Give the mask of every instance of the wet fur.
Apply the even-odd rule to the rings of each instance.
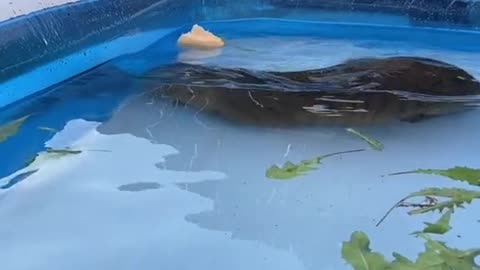
[[[329,68],[291,72],[269,72],[178,64],[161,68],[152,72],[146,76],[145,86],[154,98],[168,99],[238,123],[261,126],[288,126],[321,124],[364,125],[387,122],[394,120],[416,122],[429,118],[466,110],[464,103],[454,101],[460,97],[480,94],[480,83],[464,70],[443,62],[422,58],[396,57],[383,59],[364,59],[352,60]],[[432,100],[441,96],[442,100]]]

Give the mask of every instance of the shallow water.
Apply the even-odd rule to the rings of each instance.
[[[382,152],[370,150],[367,144],[340,128],[321,127],[283,129],[238,126],[184,106],[150,99],[141,88],[141,75],[159,65],[178,61],[263,70],[294,70],[325,67],[356,57],[407,55],[429,57],[458,65],[480,79],[480,53],[448,44],[418,44],[414,42],[366,38],[335,38],[323,35],[292,36],[287,34],[254,32],[258,24],[245,21],[218,24],[217,29],[228,41],[228,46],[212,55],[195,52],[176,51],[173,37],[168,37],[142,52],[115,60],[58,86],[51,91],[3,112],[4,120],[32,114],[16,136],[0,145],[1,166],[0,216],[5,222],[0,223],[0,261],[5,269],[170,269],[350,269],[341,258],[341,244],[356,230],[366,231],[372,239],[372,248],[388,255],[397,252],[413,258],[422,250],[422,241],[408,235],[422,228],[422,222],[435,220],[439,215],[408,216],[403,209],[395,210],[379,228],[376,224],[389,208],[405,195],[427,187],[467,187],[441,177],[419,175],[381,177],[386,174],[420,168],[479,167],[478,153],[480,130],[474,125],[480,118],[477,110],[416,123],[398,123],[361,129],[367,134],[381,141],[386,147]],[[302,160],[326,154],[353,149],[367,149],[367,151],[333,157],[307,175],[287,182],[265,178],[265,170],[273,164]],[[452,221],[453,231],[440,239],[457,248],[472,248],[479,244],[477,235],[479,203],[475,203],[467,209],[457,211]],[[42,155],[26,168],[24,162],[46,147],[79,149],[82,153],[52,160]],[[313,27],[293,22],[285,32]],[[58,128],[58,132],[41,130],[37,127]],[[34,172],[20,181],[17,176],[27,172]],[[241,31],[251,25],[249,33]]]

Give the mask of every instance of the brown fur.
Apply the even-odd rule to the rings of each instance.
[[[480,83],[462,69],[442,62],[420,58],[397,57],[384,59],[362,59],[349,61],[329,68],[294,72],[266,72],[187,65],[180,64],[154,71],[146,77],[155,80],[148,80],[147,88],[156,90],[151,93],[159,97],[169,98],[197,109],[240,123],[264,126],[285,126],[323,124],[340,124],[355,125],[379,123],[393,120],[416,121],[465,109],[462,103],[454,102],[456,98],[480,94]],[[442,102],[431,100],[442,96]]]

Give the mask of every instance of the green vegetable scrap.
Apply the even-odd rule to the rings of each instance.
[[[367,142],[373,150],[380,151],[381,151],[384,149],[384,145],[380,142],[379,141],[368,136],[363,134],[356,130],[351,128],[347,128],[346,130],[354,135]]]
[[[59,131],[57,130],[52,128],[46,127],[41,126],[43,127],[38,127],[39,130],[46,131],[54,133],[56,133]]]
[[[284,180],[293,178],[305,175],[307,172],[318,169],[313,165],[320,164],[320,159],[318,158],[309,160],[303,161],[299,164],[295,164],[291,162],[286,162],[281,168],[276,165],[271,166],[267,171],[266,176],[273,179],[284,179]]]
[[[443,214],[439,220],[435,223],[423,222],[426,226],[422,232],[418,232],[412,233],[418,235],[422,233],[440,234],[444,234],[451,230],[452,228],[450,225],[451,216],[453,212],[451,209],[444,214]]]
[[[422,214],[437,211],[442,212],[448,210],[434,223],[425,222],[425,228],[420,232],[412,233],[425,240],[425,251],[419,254],[415,262],[397,253],[393,254],[394,260],[389,262],[380,254],[369,251],[369,241],[366,235],[359,232],[352,234],[350,242],[344,242],[342,253],[343,257],[355,270],[374,269],[397,270],[480,270],[480,266],[476,263],[475,258],[480,259],[480,249],[461,250],[448,247],[445,243],[430,238],[429,234],[447,234],[452,228],[450,222],[454,211],[458,208],[462,208],[476,199],[480,199],[480,191],[457,188],[428,188],[409,195],[401,200],[384,215],[376,225],[382,223],[389,213],[398,207],[412,207],[410,215]],[[461,181],[476,186],[480,186],[480,170],[458,166],[446,170],[430,169],[420,169],[390,175],[411,174],[425,174],[442,176],[457,181]],[[409,199],[424,197],[424,201],[420,203],[407,202]]]
[[[70,155],[76,155],[82,153],[82,151],[78,150],[64,149],[60,149],[46,148],[46,151],[43,152],[44,153],[48,155],[50,157],[59,158]],[[35,154],[35,156],[26,161],[25,165],[28,166],[32,164],[39,156],[42,152],[39,153]]]
[[[416,261],[413,262],[398,254],[394,254],[396,260],[392,262],[391,267],[386,269],[401,270],[418,270],[423,269],[442,270],[446,269],[459,270],[479,270],[480,268],[475,262],[475,257],[480,255],[480,249],[461,250],[448,247],[445,243],[433,239],[425,235],[421,236],[426,240],[425,247],[425,251],[419,254]]]
[[[11,121],[1,126],[0,127],[0,143],[2,143],[12,137],[16,135],[21,127],[24,123],[29,117],[30,116],[24,116],[24,117]]]
[[[476,191],[457,188],[429,188],[418,192],[413,193],[406,197],[406,199],[417,197],[430,197],[447,198],[447,200],[433,204],[428,206],[415,209],[409,212],[410,215],[420,214],[437,211],[441,212],[446,209],[453,211],[457,208],[463,208],[464,204],[469,204],[475,199],[480,199],[480,191]]]
[[[274,165],[269,168],[266,173],[266,177],[273,179],[286,180],[305,175],[309,172],[317,169],[316,165],[319,165],[323,159],[333,156],[343,154],[364,151],[363,149],[359,150],[356,150],[340,152],[326,155],[302,161],[298,165],[291,162],[287,162],[281,167]]]
[[[394,260],[391,262],[387,261],[383,255],[379,253],[371,251],[370,247],[370,241],[365,233],[361,232],[354,232],[351,237],[350,241],[343,243],[342,250],[342,256],[346,262],[350,264],[354,270],[444,270],[448,269],[455,270],[479,270],[480,268],[475,262],[475,258],[480,255],[480,249],[459,250],[448,247],[445,243],[437,241],[426,235],[420,235],[425,241],[425,250],[419,254],[415,262],[397,253],[393,253]]]
[[[370,241],[368,237],[365,233],[361,232],[354,232],[351,237],[351,240],[348,242],[344,242],[342,248],[342,255],[343,259],[347,262],[356,270],[386,270],[389,264],[381,253],[373,252],[370,248]]]
[[[457,166],[449,169],[444,170],[436,169],[421,169],[410,171],[398,173],[391,174],[391,175],[414,174],[423,174],[436,175],[446,177],[453,180],[459,181],[466,182],[471,185],[480,186],[480,169],[475,169],[467,167],[461,167]]]
[[[61,156],[72,155],[74,155],[82,153],[83,152],[79,150],[61,149],[57,149],[47,148],[46,151],[48,153],[57,154]]]

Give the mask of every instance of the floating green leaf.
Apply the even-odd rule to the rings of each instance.
[[[480,255],[480,249],[461,250],[448,247],[445,243],[437,241],[424,234],[419,235],[425,240],[425,250],[419,254],[415,262],[397,253],[393,253],[394,261],[388,262],[382,254],[376,252],[372,252],[369,246],[370,241],[365,233],[360,232],[353,233],[349,242],[344,242],[342,248],[342,257],[351,265],[354,270],[446,270],[479,270],[480,268],[475,262],[475,258]]]
[[[59,131],[57,130],[52,128],[46,127],[41,126],[43,127],[38,127],[39,130],[46,131],[54,133],[56,133]]]
[[[385,269],[392,270],[476,270],[480,269],[478,265],[475,264],[475,257],[480,255],[480,250],[476,249],[464,250],[466,251],[450,248],[443,243],[424,236],[426,241],[425,246],[425,251],[419,254],[417,260],[413,262],[401,255],[396,253],[392,254],[396,259]]]
[[[416,269],[430,269],[441,270],[445,269],[460,270],[479,270],[480,268],[475,262],[475,258],[480,255],[480,249],[461,250],[448,247],[445,243],[435,240],[426,235],[421,236],[426,240],[424,253],[420,253],[415,264],[418,268]],[[397,268],[401,270],[405,268]]]
[[[5,141],[11,137],[15,136],[18,132],[20,128],[23,124],[29,117],[30,116],[24,116],[24,117],[11,121],[1,126],[0,127],[0,143],[4,142]]]
[[[444,234],[451,230],[452,228],[450,225],[451,216],[453,212],[451,209],[444,213],[439,220],[435,223],[423,222],[426,226],[422,232],[415,232],[414,234],[426,233],[437,234]]]
[[[462,208],[466,204],[470,204],[475,199],[480,199],[480,191],[469,190],[456,188],[428,188],[411,194],[401,200],[387,211],[387,212],[380,220],[377,224],[378,227],[394,209],[401,206],[406,207],[413,207],[414,209],[408,213],[412,215],[420,214],[437,211],[441,212],[446,209],[453,211],[457,208]],[[425,197],[429,203],[423,204],[418,204],[406,203],[406,201],[416,197]],[[440,197],[444,201],[437,201]]]
[[[480,169],[476,169],[465,167],[461,167],[457,166],[449,169],[444,170],[436,169],[420,169],[412,171],[398,173],[390,174],[391,175],[414,174],[423,174],[436,175],[445,177],[449,178],[453,180],[466,182],[471,185],[480,186]]]
[[[27,166],[31,165],[39,156],[39,155],[44,154],[48,155],[48,157],[59,158],[70,155],[76,155],[82,153],[82,151],[78,150],[64,149],[60,149],[46,148],[46,151],[42,153],[42,152],[35,154],[35,156],[26,161],[25,164]]]
[[[381,253],[371,252],[370,245],[370,241],[368,237],[365,233],[361,232],[354,232],[351,236],[350,242],[344,242],[342,246],[342,255],[343,259],[347,262],[356,270],[386,270],[389,264]]]
[[[305,175],[308,172],[316,169],[315,167],[309,166],[308,166],[306,161],[304,164],[303,160],[300,164],[294,164],[291,162],[286,162],[281,168],[276,165],[271,166],[267,171],[266,174],[267,177],[273,179],[290,179],[296,177]]]
[[[365,141],[369,144],[371,148],[378,151],[382,151],[384,149],[384,145],[380,142],[379,141],[361,133],[358,131],[352,128],[348,128],[345,130]]]
[[[404,256],[397,253],[394,253],[392,254],[395,259],[386,269],[391,270],[414,270],[421,269],[414,263]]]
[[[463,208],[464,204],[469,204],[475,199],[480,199],[480,191],[476,191],[456,188],[430,188],[417,192],[413,193],[406,197],[406,199],[417,197],[426,197],[424,196],[443,198],[447,198],[446,201],[439,202],[433,205],[416,209],[409,212],[412,215],[417,214],[421,214],[429,212],[437,211],[441,212],[446,209],[453,211],[457,208]]]
[[[83,152],[79,150],[63,149],[57,149],[47,148],[46,151],[48,153],[57,154],[61,156],[72,155],[74,155],[82,153]]]
[[[359,150],[356,150],[340,152],[326,155],[307,160],[301,161],[298,165],[291,162],[287,162],[281,167],[274,165],[269,168],[266,173],[266,177],[273,179],[277,179],[286,180],[305,175],[306,173],[317,169],[316,165],[319,165],[323,159],[333,156],[343,154],[364,151],[363,149]]]

